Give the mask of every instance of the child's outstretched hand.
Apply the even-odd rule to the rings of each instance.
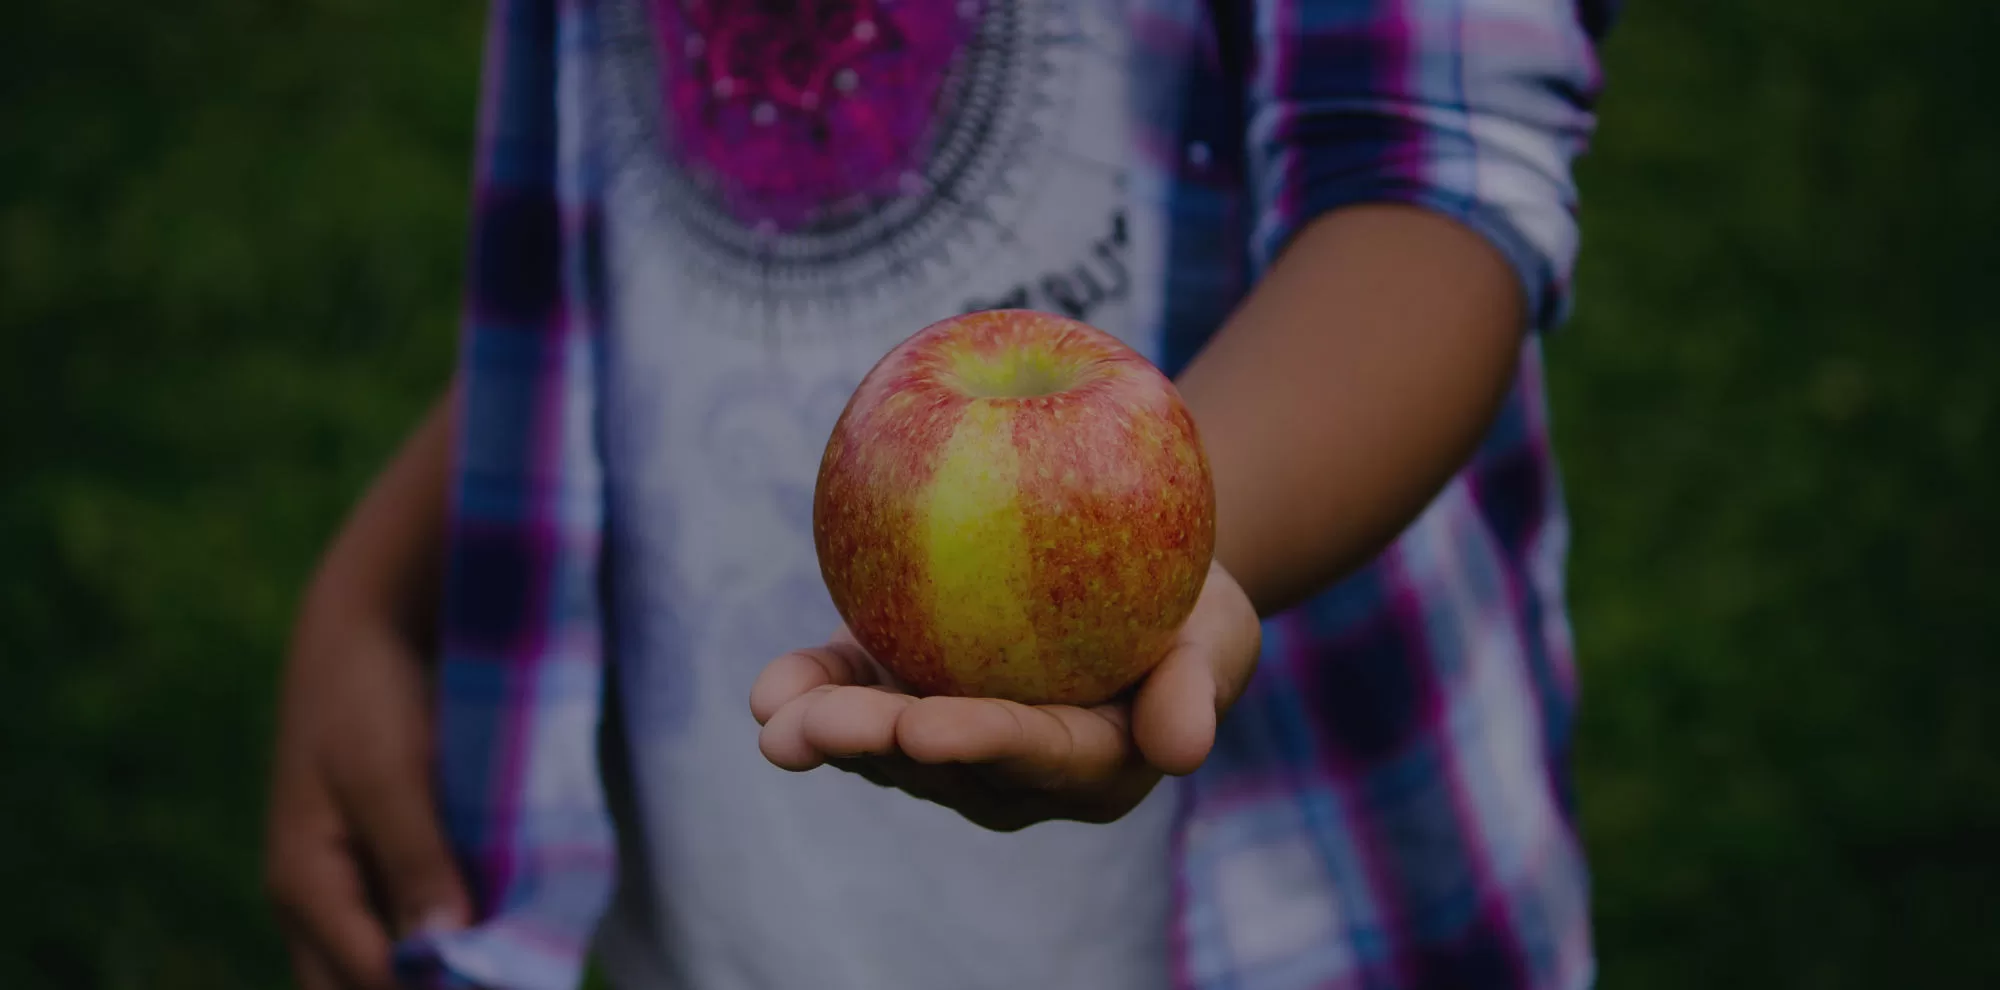
[[[829,764],[953,809],[985,828],[1010,832],[1046,820],[1114,821],[1135,807],[1165,774],[1184,775],[1201,766],[1213,744],[1218,720],[1237,699],[1253,671],[1261,640],[1257,613],[1237,582],[1217,563],[1171,651],[1130,695],[1090,709],[1061,705],[1033,706],[987,698],[914,697],[901,690],[843,627],[825,646],[788,653],[768,664],[751,690],[751,710],[761,725],[760,750],[774,765],[797,772]]]

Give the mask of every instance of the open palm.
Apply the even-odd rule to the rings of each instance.
[[[1200,767],[1213,745],[1218,718],[1234,703],[1253,671],[1261,640],[1257,614],[1237,582],[1217,563],[1169,653],[1130,693],[1098,706],[1028,705],[993,698],[917,697],[905,691],[842,627],[826,644],[782,655],[767,666],[751,690],[751,710],[762,726],[759,749],[775,766],[798,772],[829,764],[948,807],[985,828],[1007,831],[1054,819],[1107,823],[1122,816],[1142,801],[1164,774],[1185,775]]]

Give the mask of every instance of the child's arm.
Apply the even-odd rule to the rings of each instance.
[[[1273,614],[1364,564],[1394,539],[1464,464],[1504,397],[1519,359],[1525,316],[1514,271],[1483,237],[1434,214],[1407,207],[1365,206],[1330,213],[1306,227],[1252,294],[1176,383],[1198,421],[1214,474],[1218,505],[1217,554],[1263,615]]]
[[[390,941],[422,923],[466,924],[471,908],[436,819],[431,778],[427,675],[439,596],[456,390],[439,399],[371,486],[331,545],[303,598],[285,673],[267,828],[266,882],[286,932],[302,986],[390,987]],[[385,903],[371,904],[370,885]]]
[[[1570,164],[1591,132],[1598,82],[1595,46],[1614,2],[1262,0],[1209,5],[1248,47],[1235,62],[1245,87],[1245,201],[1252,211],[1251,257],[1267,269],[1251,295],[1185,372],[1180,384],[1205,438],[1218,491],[1217,567],[1175,649],[1144,681],[1132,703],[1091,710],[1033,708],[987,699],[907,698],[850,684],[870,673],[845,643],[774,660],[752,693],[767,758],[792,770],[834,760],[1003,828],[1063,817],[1103,820],[1129,811],[1163,772],[1188,773],[1206,759],[1217,723],[1249,678],[1259,647],[1256,620],[1364,564],[1418,514],[1469,457],[1512,379],[1524,329],[1552,325],[1562,314],[1577,237]]]
[[[752,711],[765,725],[759,746],[778,766],[802,771],[830,761],[949,805],[986,827],[1009,830],[1051,818],[1110,821],[1134,807],[1165,773],[1189,774],[1207,758],[1217,723],[1248,683],[1260,645],[1257,618],[1361,565],[1395,537],[1463,463],[1504,396],[1518,357],[1523,324],[1521,295],[1510,268],[1479,235],[1431,213],[1397,206],[1364,206],[1331,212],[1307,225],[1242,307],[1184,374],[1179,385],[1200,427],[1218,489],[1218,562],[1178,644],[1147,678],[1131,704],[1079,709],[960,698],[912,698],[874,689],[872,664],[846,639],[775,660],[752,691]],[[967,775],[964,763],[986,764],[992,773]]]

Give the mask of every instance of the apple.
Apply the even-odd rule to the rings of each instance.
[[[826,587],[852,634],[889,672],[915,693],[1002,698],[1032,704],[1097,704],[1120,694],[1161,661],[1204,586],[1214,547],[1214,497],[1210,469],[1192,417],[1171,382],[1145,358],[1106,332],[1060,316],[1025,310],[993,310],[958,316],[927,326],[894,348],[864,377],[832,430],[817,477],[813,517],[816,552]]]

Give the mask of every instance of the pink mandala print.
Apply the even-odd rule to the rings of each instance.
[[[650,224],[673,253],[672,274],[706,326],[776,328],[782,323],[812,326],[811,313],[896,302],[952,287],[981,259],[1018,242],[1014,227],[1042,186],[1037,177],[1062,159],[1050,139],[1067,128],[1081,62],[1095,51],[1084,39],[1076,0],[602,0],[602,111],[625,222]]]
[[[660,45],[659,80],[667,153],[737,224],[788,233],[826,222],[829,216],[916,191],[939,129],[935,123],[949,78],[981,21],[983,0],[652,0],[652,14]]]

